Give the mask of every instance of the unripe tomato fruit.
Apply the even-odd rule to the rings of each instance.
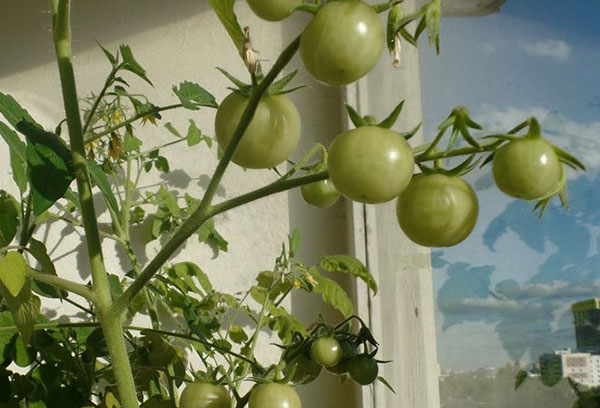
[[[307,384],[315,380],[319,375],[322,370],[322,366],[313,361],[303,352],[302,352],[286,365],[284,370],[284,374],[288,374],[291,370],[295,370],[291,382],[298,384]]]
[[[341,360],[342,354],[342,348],[338,341],[332,337],[319,337],[311,343],[310,353],[311,359],[318,364],[325,367],[330,367],[336,365]]]
[[[371,357],[365,354],[361,354],[352,358],[349,364],[349,372],[352,379],[359,384],[363,385],[367,385],[373,383],[377,379],[379,370],[377,362]]]
[[[302,3],[302,0],[247,0],[250,7],[256,15],[265,20],[270,21],[279,21],[285,19],[293,13],[296,7]]]
[[[529,137],[525,136],[511,141],[500,147],[494,155],[492,170],[495,183],[500,190],[511,197],[528,200],[534,200],[543,196],[556,186],[561,177],[561,164],[551,144],[540,137]]]
[[[326,368],[332,373],[340,375],[348,372],[349,368],[349,364],[352,358],[356,355],[356,351],[353,347],[349,342],[342,342],[341,345],[342,350],[342,354],[339,362],[332,366]]]
[[[361,1],[356,0],[330,1],[320,10],[306,27],[301,37],[300,48],[301,57],[308,72],[318,80],[328,85],[335,86],[344,85],[355,81],[365,75],[377,64],[384,47],[384,30],[377,14],[370,6]]]
[[[289,98],[283,95],[276,95],[263,98],[259,103],[255,114],[244,134],[232,158],[233,162],[243,167],[254,169],[271,168],[285,161],[297,145],[301,131],[300,117],[297,108]],[[215,121],[215,131],[218,143],[222,149],[226,149],[237,127],[249,99],[232,92],[224,100],[218,108]]]
[[[194,382],[187,385],[183,391],[180,398],[180,408],[231,408],[231,399],[228,392],[225,387],[208,383],[198,382]]]
[[[414,158],[410,147],[404,138],[394,131],[374,126],[365,126],[344,132],[335,138],[329,150],[328,161],[329,176],[335,187],[341,194],[355,201],[372,204],[386,202],[396,198],[406,188],[412,177],[414,165]]]
[[[398,221],[405,234],[414,242],[422,246],[435,247],[445,247],[455,245],[467,238],[475,226],[478,214],[478,202],[477,197],[471,186],[460,178],[439,174],[421,174],[413,177],[407,188],[399,196],[396,207]]]
[[[333,206],[339,199],[340,195],[330,180],[326,179],[326,180],[319,181],[304,185],[301,187],[301,191],[303,198],[309,204],[319,208],[327,208]]]
[[[256,387],[251,393],[249,401],[249,408],[301,408],[301,402],[299,397],[292,387],[283,384],[273,383],[263,384]]]

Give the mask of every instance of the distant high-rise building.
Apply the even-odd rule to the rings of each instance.
[[[574,316],[574,321],[577,351],[594,354],[600,354],[600,297],[587,300],[578,302],[572,304],[571,309]]]

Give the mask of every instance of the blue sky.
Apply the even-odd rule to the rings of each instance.
[[[442,23],[442,54],[437,58],[428,47],[421,47],[422,64],[424,128],[429,136],[455,105],[469,106],[473,118],[491,130],[507,130],[533,114],[540,119],[546,135],[553,143],[574,153],[584,160],[591,171],[585,175],[568,172],[572,208],[568,212],[552,207],[541,224],[531,213],[531,205],[509,199],[496,190],[488,170],[469,175],[468,179],[477,189],[481,209],[478,223],[472,237],[455,248],[434,252],[434,287],[437,302],[438,352],[442,368],[457,370],[502,366],[510,360],[534,361],[541,352],[575,346],[569,305],[574,301],[600,294],[600,205],[600,36],[600,4],[595,1],[558,0],[508,0],[501,13],[486,17],[445,19]]]

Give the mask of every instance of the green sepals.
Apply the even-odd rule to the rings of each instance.
[[[456,166],[450,169],[444,168],[443,163],[441,159],[435,160],[433,169],[421,163],[417,163],[418,166],[424,174],[430,175],[431,174],[442,174],[451,177],[461,177],[475,169],[479,163],[481,159],[474,160],[476,156],[474,153],[465,160]]]
[[[432,0],[415,12],[407,15],[404,14],[403,10],[399,4],[394,5],[388,15],[387,34],[387,41],[389,52],[395,52],[395,42],[398,35],[399,35],[412,45],[417,46],[417,42],[421,34],[427,29],[428,33],[428,37],[430,45],[435,47],[437,55],[440,51],[440,32],[441,10],[441,0]],[[416,20],[420,20],[413,35],[407,29],[409,24]]]
[[[561,166],[561,171],[560,178],[556,185],[548,192],[543,196],[536,199],[536,203],[533,209],[533,212],[539,211],[538,219],[541,220],[549,204],[553,197],[558,195],[561,202],[562,208],[569,208],[568,199],[566,190],[567,182],[566,173],[563,166]]]
[[[447,150],[451,150],[454,146],[460,134],[468,144],[478,149],[481,149],[481,145],[475,140],[471,134],[469,129],[482,130],[481,126],[470,118],[467,108],[463,107],[456,107],[451,113],[450,117],[454,117],[452,124],[452,131],[450,140],[448,144]]]
[[[393,110],[386,118],[377,125],[378,126],[382,128],[389,129],[395,124],[399,116],[402,111],[405,101],[406,100],[402,100]]]
[[[130,47],[126,45],[122,44],[119,48],[120,53],[123,59],[123,64],[122,62],[123,69],[127,70],[133,73],[142,79],[146,82],[153,87],[154,86],[151,82],[146,75],[146,71],[135,59],[132,52]]]
[[[303,85],[289,89],[286,89],[289,84],[297,74],[298,70],[296,69],[282,78],[272,83],[265,93],[265,96],[282,95],[292,92],[305,87]],[[237,78],[222,68],[218,67],[216,68],[233,83],[236,87],[229,87],[230,90],[237,94],[246,98],[250,97],[254,87],[252,84],[248,84]],[[255,75],[258,82],[262,81],[264,77],[260,64],[257,67],[257,71]]]
[[[356,128],[362,127],[367,125],[366,121],[365,120],[351,105],[347,104],[345,104],[346,110],[350,118],[350,119]]]
[[[394,389],[384,377],[378,375],[377,380],[380,382],[389,389],[392,393],[396,394],[396,392]]]
[[[413,135],[414,137],[421,127],[423,123],[424,122],[421,122],[411,130],[409,131],[400,133],[400,136],[404,138],[405,140],[409,140],[413,137]]]
[[[578,159],[572,155],[565,151],[553,145],[553,148],[559,158],[560,161],[575,170],[587,171],[586,166]]]
[[[173,91],[179,98],[184,108],[191,110],[198,110],[202,106],[206,107],[219,108],[214,96],[198,84],[186,81],[179,84],[179,86],[173,86]]]
[[[541,126],[536,118],[532,117],[527,121],[528,128],[528,132],[524,137],[533,139],[537,139],[542,138],[542,135]]]

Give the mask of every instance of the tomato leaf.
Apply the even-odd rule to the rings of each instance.
[[[24,108],[22,108],[16,100],[11,96],[0,92],[0,112],[12,126],[16,128],[19,122],[26,121],[35,125],[40,128],[43,127],[37,123]]]
[[[100,47],[102,51],[113,67],[116,65],[117,61],[117,56],[114,55],[110,52],[101,44],[97,41],[96,42],[99,47]]]
[[[0,248],[3,247],[8,246],[15,237],[19,224],[19,213],[17,207],[18,205],[13,197],[3,190],[0,190]]]
[[[48,254],[47,249],[43,243],[31,237],[30,241],[29,252],[36,260],[39,264],[43,273],[58,276],[54,265]],[[44,296],[54,298],[62,298],[67,297],[68,293],[63,291],[61,291],[50,285],[40,282],[33,281],[32,286],[33,290]]]
[[[179,86],[173,86],[173,92],[178,96],[184,108],[191,110],[198,110],[200,106],[218,108],[218,105],[213,95],[196,83],[186,81],[179,84]]]
[[[212,147],[213,140],[208,136],[204,135],[195,123],[193,119],[189,119],[189,123],[188,130],[186,136],[186,140],[189,147],[193,146],[198,144],[204,141],[208,147]]]
[[[4,298],[11,314],[15,325],[18,329],[24,344],[28,344],[31,338],[36,319],[40,311],[41,302],[39,298],[31,293],[31,283],[27,282],[16,297],[12,296],[11,294],[4,285],[0,284],[0,293]]]
[[[375,295],[378,291],[377,284],[367,267],[357,259],[347,255],[327,255],[325,256],[321,256],[320,261],[320,267],[329,272],[340,272],[352,275],[353,276],[359,278],[364,281],[373,292]]]
[[[8,145],[10,153],[10,160],[13,179],[19,188],[21,192],[25,192],[27,187],[26,166],[26,144],[20,140],[16,132],[15,132],[2,122],[0,122],[0,134]]]
[[[271,304],[269,309],[270,317],[269,327],[278,334],[279,338],[286,344],[290,344],[295,333],[299,333],[304,336],[308,335],[308,332],[302,322],[281,307],[277,307]]]
[[[22,254],[18,252],[12,251],[11,252],[7,252],[5,256],[0,256],[0,281],[8,291],[9,294],[13,297],[17,297],[27,281],[27,264]]]
[[[130,47],[123,44],[119,46],[119,50],[123,59],[123,68],[133,73],[145,81],[152,86],[153,86],[152,82],[147,78],[145,69],[135,60],[132,52]]]
[[[202,288],[206,293],[210,292],[213,288],[209,278],[203,270],[197,265],[191,262],[182,262],[176,264],[168,269],[171,270],[179,277],[196,277]]]
[[[2,361],[5,354],[5,349],[11,342],[12,337],[13,339],[14,333],[12,332],[0,332],[0,362]],[[0,313],[0,328],[10,327],[15,325],[12,319],[11,315],[9,311],[5,311]]]
[[[354,312],[354,308],[351,299],[347,293],[338,283],[331,279],[322,276],[316,268],[312,268],[307,271],[312,277],[315,282],[313,286],[313,291],[321,295],[322,299],[329,304],[342,313],[343,317],[350,317]]]
[[[64,195],[74,178],[71,153],[64,141],[54,134],[46,131],[28,122],[19,122],[16,128],[27,137],[27,149],[26,153],[29,179],[32,191],[34,215],[39,215],[45,211]]]
[[[244,35],[240,25],[235,14],[234,9],[235,0],[207,0],[209,4],[213,9],[234,43],[238,52],[242,52],[244,41]]]
[[[514,386],[515,390],[518,390],[528,377],[528,374],[526,370],[521,370],[516,374],[515,378],[515,382]]]

